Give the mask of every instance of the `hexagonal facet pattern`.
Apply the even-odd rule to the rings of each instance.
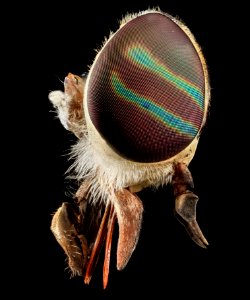
[[[181,151],[190,144],[200,130],[204,116],[205,80],[203,67],[198,53],[189,37],[183,29],[169,17],[163,14],[154,12],[138,16],[129,21],[114,34],[110,38],[101,50],[91,67],[86,94],[88,111],[93,124],[100,134],[113,149],[121,156],[136,162],[159,162],[172,157]]]

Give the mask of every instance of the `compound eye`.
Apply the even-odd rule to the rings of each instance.
[[[90,70],[88,84],[86,92],[88,113],[93,124],[99,133],[116,153],[125,158],[133,161],[150,163],[166,160],[176,155],[189,145],[198,134],[203,124],[205,105],[205,77],[202,56],[191,34],[184,26],[169,16],[158,12],[149,12],[130,20],[117,31],[106,43],[97,56]]]

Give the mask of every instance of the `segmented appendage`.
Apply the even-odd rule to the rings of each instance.
[[[73,73],[68,73],[64,80],[64,93],[61,91],[53,91],[49,94],[49,98],[53,105],[56,109],[59,118],[63,126],[68,130],[74,133],[78,138],[82,137],[85,131],[86,127],[84,115],[83,104],[83,96],[85,81],[85,77],[81,77],[77,75],[71,74]]]

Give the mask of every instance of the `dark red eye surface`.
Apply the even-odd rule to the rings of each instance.
[[[205,102],[205,80],[203,67],[198,53],[192,42],[184,30],[168,16],[160,13],[151,12],[137,17],[129,21],[112,36],[100,51],[90,70],[87,89],[87,104],[89,115],[94,126],[114,151],[123,157],[136,162],[159,162],[172,157],[181,151],[190,144],[200,130],[204,116]]]

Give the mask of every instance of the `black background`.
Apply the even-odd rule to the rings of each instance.
[[[122,297],[139,297],[170,298],[193,297],[198,299],[208,296],[227,295],[232,292],[242,293],[244,284],[237,281],[241,275],[239,269],[246,266],[242,259],[239,232],[236,226],[236,216],[241,214],[241,205],[235,205],[235,198],[239,198],[234,179],[237,175],[232,169],[233,162],[231,160],[232,154],[229,124],[230,114],[235,113],[233,108],[230,71],[234,63],[233,58],[228,68],[228,52],[232,51],[228,45],[231,32],[227,17],[237,9],[233,6],[218,7],[216,2],[174,1],[151,1],[105,1],[98,3],[94,1],[46,3],[34,2],[27,6],[20,7],[20,21],[15,24],[14,49],[12,61],[19,60],[14,75],[18,88],[13,87],[12,94],[16,100],[15,109],[19,122],[15,129],[15,140],[21,137],[14,152],[19,165],[17,175],[10,174],[11,192],[11,214],[17,213],[18,224],[13,226],[11,237],[16,242],[13,248],[14,268],[9,268],[9,277],[16,287],[15,291],[35,299],[39,296],[57,299],[118,299]],[[66,154],[76,139],[62,127],[48,99],[48,93],[52,90],[63,89],[62,81],[69,71],[79,75],[88,70],[96,54],[95,49],[100,47],[104,39],[110,32],[118,29],[118,21],[128,12],[136,12],[159,5],[162,10],[180,18],[192,31],[202,49],[207,61],[212,89],[211,106],[195,157],[189,167],[193,176],[196,194],[200,197],[197,209],[197,220],[210,244],[207,250],[200,248],[193,243],[182,226],[173,215],[174,200],[169,187],[161,188],[157,191],[146,190],[140,194],[145,209],[141,233],[138,245],[127,266],[123,271],[116,271],[115,260],[116,237],[113,242],[109,282],[107,289],[102,289],[102,268],[101,259],[89,286],[84,285],[81,277],[70,278],[65,255],[50,231],[50,225],[53,214],[63,201],[67,200],[71,188],[65,178],[64,173],[69,165]],[[118,230],[116,226],[115,238]]]

